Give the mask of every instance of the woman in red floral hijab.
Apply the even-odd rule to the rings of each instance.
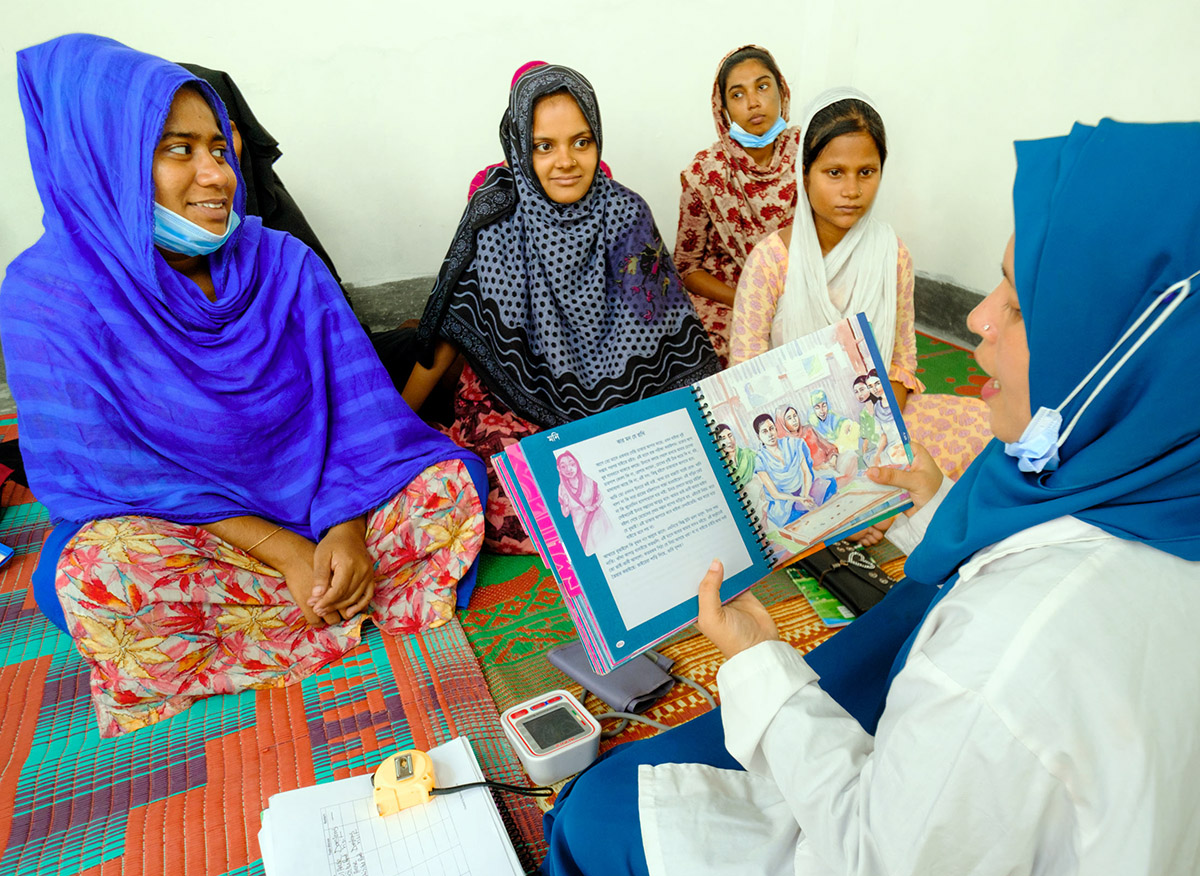
[[[796,162],[799,150],[799,127],[787,127],[790,98],[788,86],[769,51],[751,44],[729,53],[720,63],[712,90],[712,109],[719,140],[698,153],[681,174],[682,191],[674,261],[724,366],[727,362],[731,308],[742,264],[760,238],[792,223],[796,202]]]

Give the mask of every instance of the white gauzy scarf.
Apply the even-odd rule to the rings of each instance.
[[[865,312],[871,324],[881,356],[890,363],[893,352],[896,325],[898,242],[894,231],[888,224],[872,218],[872,206],[827,255],[822,256],[811,209],[797,208],[793,226],[784,294],[780,297],[771,330],[771,346],[775,347],[825,327],[861,311]],[[854,89],[843,87],[829,90],[818,96],[807,109],[801,132],[802,144],[816,112],[838,101],[853,98],[876,108],[866,95]]]

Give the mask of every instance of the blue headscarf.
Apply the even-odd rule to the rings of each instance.
[[[248,514],[267,518],[315,541],[331,525],[359,516],[396,493],[429,465],[451,458],[479,461],[422,423],[404,404],[326,267],[307,246],[287,234],[264,229],[258,217],[246,216],[240,172],[234,207],[245,219],[226,244],[209,258],[216,302],[165,262],[152,243],[152,158],[175,93],[186,82],[200,90],[232,143],[226,112],[211,87],[176,65],[100,37],[72,34],[18,53],[19,86],[32,168],[45,211],[43,236],[9,266],[0,297],[0,326],[31,488],[58,523],[138,513],[191,524]]]
[[[1018,171],[1015,186],[1015,280],[1028,338],[1031,408],[1056,408],[1159,295],[1200,268],[1200,123],[1128,124],[1105,119],[1096,126],[1076,125],[1069,136],[1017,144]],[[1060,451],[1061,466],[1054,472],[1022,473],[997,439],[992,441],[946,498],[905,567],[911,577],[930,584],[944,584],[974,552],[1027,528],[1063,516],[1074,516],[1121,538],[1135,540],[1192,561],[1200,559],[1200,405],[1181,401],[1178,375],[1195,370],[1200,332],[1200,278],[1195,278],[1192,292],[1091,403]],[[1089,394],[1095,381],[1063,410],[1064,430]],[[1146,177],[1146,164],[1169,174],[1170,185],[1153,182]]]
[[[1094,399],[1060,450],[1060,468],[1039,474],[1021,472],[998,438],[991,442],[946,497],[905,566],[908,576],[865,616],[805,657],[821,677],[821,686],[873,734],[893,679],[901,671],[926,615],[951,589],[960,565],[978,551],[1020,531],[1062,516],[1074,516],[1121,538],[1139,541],[1191,561],[1200,558],[1200,405],[1179,403],[1178,373],[1193,366],[1200,323],[1200,277],[1194,290]],[[1097,126],[1076,125],[1069,136],[1017,144],[1018,169],[1015,187],[1015,279],[1030,350],[1031,407],[1057,407],[1159,295],[1200,268],[1200,124],[1125,124],[1104,120]],[[1062,411],[1065,429],[1108,366]],[[1146,182],[1146,163],[1170,169],[1170,187]]]

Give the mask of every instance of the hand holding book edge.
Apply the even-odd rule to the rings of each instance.
[[[696,624],[697,629],[715,645],[727,659],[761,642],[779,640],[779,635],[775,623],[761,602],[747,590],[725,604],[721,603],[720,589],[723,581],[723,564],[716,558],[699,585],[699,614]]]
[[[870,467],[866,473],[868,478],[878,484],[897,487],[908,492],[913,503],[913,507],[903,512],[910,517],[933,498],[940,488],[944,475],[930,454],[921,444],[914,442],[910,445],[913,453],[913,463],[902,468],[880,467]]]

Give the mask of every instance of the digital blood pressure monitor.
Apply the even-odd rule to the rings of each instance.
[[[531,780],[540,785],[549,785],[584,769],[597,757],[601,731],[600,725],[575,697],[561,688],[520,704],[503,713],[501,720],[504,731]]]

